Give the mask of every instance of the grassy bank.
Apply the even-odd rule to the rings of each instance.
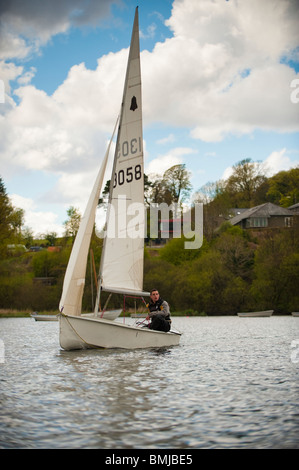
[[[29,309],[24,310],[6,309],[0,309],[0,318],[4,318],[21,317],[30,317],[30,314],[33,313],[32,310],[27,310]],[[37,313],[41,314],[49,315],[52,314],[57,314],[57,312],[49,312],[44,311],[40,312]]]

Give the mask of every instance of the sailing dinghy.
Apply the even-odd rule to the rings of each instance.
[[[106,225],[106,234],[103,245],[95,310],[94,314],[81,314],[82,299],[89,245],[95,221],[95,215],[109,154],[109,146],[97,177],[75,240],[65,276],[62,295],[59,306],[60,338],[60,346],[66,350],[96,348],[120,348],[131,349],[174,346],[179,344],[181,334],[171,331],[166,333],[135,325],[130,325],[102,318],[103,312],[98,312],[101,291],[142,297],[150,294],[143,291],[144,235],[144,179],[140,60],[138,13],[138,8],[136,8],[125,82],[113,166]],[[125,228],[121,222],[126,214]],[[136,211],[138,211],[138,224],[134,223],[136,219]]]
[[[274,310],[268,310],[266,311],[248,312],[238,312],[237,316],[238,315],[240,317],[269,317],[273,315]]]

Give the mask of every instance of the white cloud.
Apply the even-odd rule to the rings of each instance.
[[[173,133],[170,134],[164,138],[157,140],[156,144],[162,144],[162,145],[170,143],[173,143],[175,141],[175,137]]]
[[[292,160],[287,154],[288,153],[286,148],[282,148],[284,149],[274,151],[263,161],[262,166],[262,170],[264,174],[268,177],[270,177],[277,173],[281,171],[287,171],[298,166],[299,166],[299,160],[297,161]],[[233,167],[230,166],[225,169],[221,178],[222,180],[226,180],[232,175],[233,171]]]
[[[176,156],[165,155],[152,160],[153,161],[149,162],[145,169],[145,173],[148,175],[160,175],[162,176],[166,170],[175,165],[182,163],[182,159]]]
[[[195,153],[194,149],[182,147],[178,147],[172,149],[167,152],[167,154],[158,156],[158,158],[151,160],[147,165],[144,172],[148,175],[153,174],[163,175],[166,170],[175,165],[182,164],[184,159],[183,156],[188,155]]]
[[[23,71],[23,67],[22,66],[18,66],[11,62],[7,64],[4,60],[0,60],[0,76],[4,83],[4,86],[6,94],[10,94],[11,89],[10,88],[10,81],[14,80],[19,76],[21,75]]]
[[[56,232],[59,236],[63,236],[63,229],[62,225],[58,223],[58,215],[50,211],[40,211],[36,210],[36,205],[32,199],[23,197],[17,194],[13,194],[9,196],[14,207],[24,209],[25,213],[25,225],[31,229],[35,235],[48,233],[49,232]]]
[[[290,84],[296,75],[293,69],[281,62],[284,57],[291,57],[299,43],[297,0],[256,0],[248,1],[174,0],[171,17],[165,23],[173,32],[173,37],[157,44],[152,52],[144,50],[141,55],[143,79],[143,101],[145,126],[157,121],[190,130],[190,137],[208,142],[219,142],[229,135],[251,134],[256,128],[282,132],[299,132],[298,106],[290,101]],[[56,203],[60,203],[64,208],[70,204],[78,206],[82,212],[91,184],[92,174],[99,168],[106,146],[106,140],[113,129],[121,98],[128,49],[100,57],[95,71],[88,69],[84,63],[72,66],[66,79],[51,96],[31,85],[30,81],[35,70],[25,71],[25,67],[0,61],[0,75],[5,84],[6,103],[0,107],[0,155],[2,176],[20,174],[27,169],[37,169],[56,175],[57,182],[51,194]],[[2,20],[6,25],[2,32],[3,57],[25,58],[31,51],[36,51],[55,34],[67,31],[71,25],[95,24],[108,13],[112,0],[84,2],[80,0],[67,0],[56,2],[54,8],[52,2],[40,2],[37,10],[35,1],[12,0],[1,5]],[[150,161],[146,167],[146,173],[162,173],[171,166],[182,163],[194,151],[188,147],[176,147]],[[271,169],[285,169],[290,161],[285,149],[273,152],[266,160]],[[21,86],[15,91],[18,101],[10,93],[9,81],[17,80]],[[160,144],[169,145],[177,137],[170,133]],[[41,211],[36,207],[27,209],[33,213],[37,210],[42,221]],[[49,195],[48,190],[38,198],[45,201]],[[146,151],[147,161],[152,156]]]
[[[287,154],[287,149],[284,148],[278,151],[274,151],[268,156],[264,162],[265,168],[269,177],[281,171],[286,171],[299,165],[299,161],[292,161]]]
[[[50,191],[48,187],[39,196],[34,209],[26,208],[26,223],[39,232],[43,231],[38,222],[44,220],[58,232],[54,214],[47,212],[42,217],[43,207],[51,201],[59,209],[59,205],[65,211],[71,205],[75,205],[83,214],[87,199],[107,146],[107,140],[114,127],[120,103],[128,50],[123,50],[118,53],[105,56],[100,59],[96,70],[88,70],[83,63],[72,67],[64,83],[50,96],[31,85],[19,87],[15,92],[21,102],[15,103],[3,113],[0,128],[0,147],[1,175],[5,180],[22,174],[26,171],[39,170],[56,176],[56,184]],[[22,68],[11,67],[5,68],[8,84],[10,79],[18,77],[31,78],[22,74]]]
[[[239,135],[251,133],[256,129],[270,129],[282,132],[299,131],[298,108],[290,102],[290,83],[296,76],[295,71],[280,61],[285,57],[291,58],[299,44],[299,34],[297,24],[298,2],[292,1],[271,0],[239,2],[233,1],[213,2],[209,0],[178,0],[173,3],[172,17],[165,22],[173,31],[174,37],[156,45],[153,53],[143,52],[145,116],[151,120],[160,120],[168,124],[191,127],[191,137],[208,142],[218,142],[231,134]]]
[[[227,167],[223,173],[223,174],[220,179],[223,180],[227,180],[233,173],[233,169],[230,165],[230,167]]]
[[[256,0],[244,1],[240,2],[233,0],[222,2],[216,2],[208,0],[176,0],[174,3],[171,18],[165,22],[173,30],[175,37],[192,37],[200,45],[212,44],[216,45],[223,44],[229,55],[237,58],[244,63],[258,63],[264,58],[278,61],[282,55],[298,46],[298,16],[299,6],[296,0]]]
[[[100,21],[109,14],[110,6],[118,0],[91,0],[87,2],[83,0],[54,0],[51,2],[47,1],[17,0],[11,0],[6,2],[2,2],[0,8],[1,21],[0,19],[1,32],[0,36],[1,54],[4,59],[16,57],[23,58],[33,52],[37,52],[42,45],[49,41],[52,36],[61,33],[67,32],[71,26],[98,25]]]
[[[153,38],[155,35],[156,29],[157,27],[155,23],[153,23],[147,27],[146,33],[142,33],[144,32],[140,31],[140,37],[144,39],[151,38]]]
[[[16,35],[10,31],[8,25],[0,21],[1,28],[0,39],[0,43],[1,57],[5,60],[13,58],[19,59],[23,59],[28,56],[31,51],[31,47],[27,45],[26,40]]]
[[[298,108],[290,100],[290,84],[295,75],[292,69],[277,60],[284,54],[290,53],[299,41],[294,18],[295,2],[266,0],[262,2],[212,2],[208,0],[176,0],[173,5],[172,16],[166,23],[173,30],[174,36],[163,43],[157,43],[152,53],[142,51],[144,123],[160,120],[170,125],[189,127],[191,137],[208,142],[220,142],[227,135],[249,133],[258,128],[290,132],[299,130]],[[102,153],[107,133],[111,132],[119,106],[128,51],[123,50],[100,57],[96,70],[90,70],[82,63],[71,68],[66,79],[51,97],[31,86],[22,86],[16,92],[20,101],[6,116],[2,129],[2,156],[10,164],[62,173],[78,171],[82,166],[83,157],[87,171],[95,164],[95,156]],[[18,10],[16,0],[3,12],[18,32],[24,32],[33,23],[38,36],[45,20],[50,35],[63,30],[64,21],[85,22],[91,13],[89,9],[85,15],[80,1],[59,3],[59,12],[53,12],[38,25],[38,21],[43,15],[45,6],[31,18],[29,14],[32,4],[28,2],[29,11]],[[35,70],[22,76],[23,68],[5,64],[6,83],[19,76],[19,82],[28,82]],[[71,16],[71,5],[79,8],[77,16]],[[278,38],[272,33],[277,30]],[[93,1],[91,7],[97,9]],[[104,9],[96,12],[101,15]]]
[[[34,76],[36,72],[36,68],[34,67],[30,67],[30,70],[26,72],[20,77],[19,76],[18,80],[17,80],[20,85],[25,85],[29,84],[32,79]]]

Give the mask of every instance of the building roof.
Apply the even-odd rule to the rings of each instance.
[[[265,203],[258,206],[253,207],[244,211],[231,219],[230,218],[230,222],[233,226],[237,224],[242,220],[254,217],[260,217],[258,218],[264,217],[268,218],[274,216],[292,216],[295,214],[291,210],[278,206],[272,203]]]

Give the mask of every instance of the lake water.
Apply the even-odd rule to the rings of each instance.
[[[111,449],[183,449],[236,448],[298,448],[299,424],[298,395],[299,347],[299,318],[276,316],[269,318],[208,317],[173,317],[173,325],[183,333],[180,346],[166,349],[139,350],[133,351],[116,350],[62,351],[58,342],[58,322],[37,322],[28,318],[0,318],[0,448],[88,448]]]

